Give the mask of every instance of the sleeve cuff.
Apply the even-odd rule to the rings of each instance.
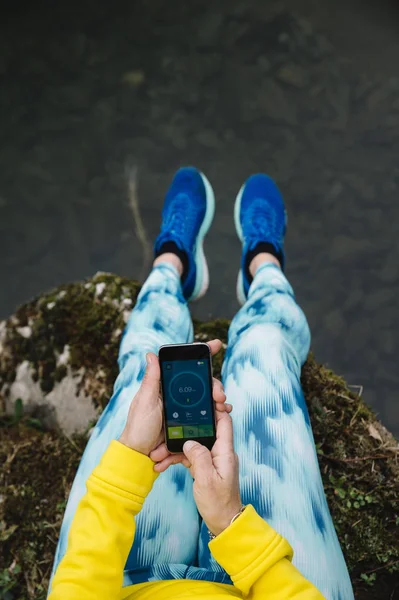
[[[241,515],[226,529],[222,533],[209,543],[210,551],[216,560],[230,576],[234,584],[246,593],[257,579],[270,568],[283,558],[292,559],[293,551],[288,542],[264,521],[250,504]]]
[[[158,475],[153,469],[154,463],[150,458],[128,447],[116,440],[113,440],[104,454],[98,466],[94,469],[91,477],[117,489],[123,495],[133,496],[135,501],[141,506],[149,493]]]

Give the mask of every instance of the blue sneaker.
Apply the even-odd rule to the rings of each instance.
[[[161,247],[165,245],[167,249],[172,242],[187,258],[185,272],[182,279],[183,294],[188,301],[198,299],[206,293],[209,285],[209,273],[207,263],[203,249],[203,240],[211,225],[215,209],[215,202],[213,190],[208,180],[203,174],[193,167],[186,167],[178,170],[166,195],[162,215],[161,231],[156,240],[154,248],[156,257],[162,252]]]
[[[258,244],[271,245],[278,256],[282,268],[284,268],[284,252],[283,245],[286,228],[287,218],[283,199],[276,184],[269,176],[262,174],[254,174],[243,185],[236,199],[235,208],[235,224],[237,233],[243,245],[242,261],[237,283],[237,296],[240,303],[244,304],[247,298],[252,279],[249,271],[248,254],[255,249]]]

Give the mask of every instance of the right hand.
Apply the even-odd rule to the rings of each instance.
[[[183,451],[190,466],[190,472],[194,479],[193,491],[196,504],[199,512],[208,528],[213,534],[218,535],[229,526],[232,519],[242,508],[239,485],[238,456],[234,453],[232,419],[227,412],[216,412],[217,430],[216,441],[211,451],[196,441],[188,441],[184,444]]]

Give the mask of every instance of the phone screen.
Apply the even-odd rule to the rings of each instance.
[[[206,346],[206,349],[193,346],[191,348],[197,350],[198,357],[182,358],[181,354],[184,353],[184,347],[175,346],[176,350],[176,358],[172,360],[172,347],[168,347],[168,356],[160,360],[165,419],[165,430],[168,448],[172,451],[181,451],[184,442],[189,439],[198,441],[209,447],[213,445],[215,438],[214,412],[212,392],[212,379],[209,349],[204,343],[198,346]]]

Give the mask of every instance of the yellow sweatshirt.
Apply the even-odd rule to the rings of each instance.
[[[180,599],[217,600],[225,598],[247,598],[253,600],[323,600],[323,596],[291,563],[293,552],[288,542],[272,529],[256,512],[252,506],[248,506],[241,516],[209,544],[212,555],[231,577],[235,586],[196,580],[174,580],[143,583],[122,588],[123,570],[136,533],[134,516],[138,514],[157,476],[153,469],[153,462],[147,457],[130,449],[116,441],[112,441],[101,461],[87,481],[87,492],[80,502],[69,533],[67,552],[59,565],[53,580],[49,600],[169,600]]]

